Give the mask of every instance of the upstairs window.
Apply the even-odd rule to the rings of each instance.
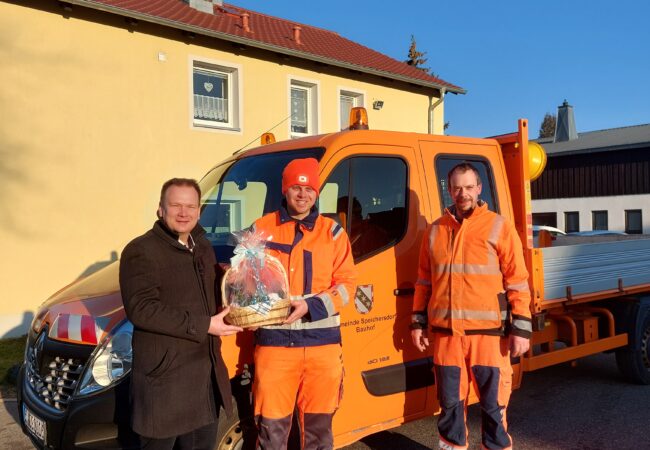
[[[317,123],[317,115],[318,93],[316,84],[297,80],[291,80],[290,87],[290,108],[291,114],[290,131],[291,137],[295,138],[318,134]]]
[[[192,62],[192,87],[193,125],[199,127],[234,129],[239,129],[239,104],[238,79],[239,69],[197,60]]]
[[[364,106],[364,97],[363,93],[346,90],[340,90],[339,99],[340,109],[340,130],[347,130],[349,126],[349,116],[350,112],[353,107],[359,107]]]

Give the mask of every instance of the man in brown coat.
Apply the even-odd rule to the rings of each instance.
[[[120,269],[120,286],[127,316],[134,326],[133,343],[133,363],[131,380],[132,424],[133,430],[142,436],[142,448],[150,450],[193,449],[213,450],[216,438],[218,410],[221,404],[228,414],[232,408],[228,374],[220,353],[220,336],[234,334],[242,329],[224,323],[223,318],[227,313],[227,309],[218,314],[215,296],[215,254],[198,223],[201,191],[194,179],[172,179],[163,184],[158,212],[159,219],[150,231],[130,242],[123,251]]]

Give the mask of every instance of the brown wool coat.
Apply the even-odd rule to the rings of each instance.
[[[150,231],[130,242],[123,251],[120,268],[120,283],[122,296],[127,316],[134,325],[133,346],[133,364],[131,380],[132,424],[134,431],[146,437],[165,438],[186,433],[215,421],[221,404],[229,415],[232,410],[229,377],[220,352],[221,339],[207,335],[210,317],[217,312],[215,276],[216,259],[212,248],[199,225],[191,232],[196,245],[192,253],[177,241],[178,237],[159,220]],[[218,382],[212,387],[212,378]]]

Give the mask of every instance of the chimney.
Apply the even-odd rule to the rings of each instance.
[[[205,13],[214,14],[214,3],[210,0],[183,0],[183,2],[187,4],[192,8]]]
[[[249,33],[251,32],[249,20],[250,16],[248,13],[242,13],[240,17],[241,17],[242,23],[242,27],[244,32]]]
[[[294,25],[293,28],[293,39],[296,43],[297,44],[302,44],[301,39],[300,32],[301,34],[301,27],[297,25]]]
[[[565,99],[562,105],[559,106],[558,109],[554,142],[562,142],[577,139],[578,135],[576,129],[573,110],[572,106],[568,104],[567,100]]]

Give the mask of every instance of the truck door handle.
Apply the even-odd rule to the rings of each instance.
[[[394,295],[397,296],[409,296],[414,294],[415,290],[412,286],[407,288],[398,288],[394,289]]]

